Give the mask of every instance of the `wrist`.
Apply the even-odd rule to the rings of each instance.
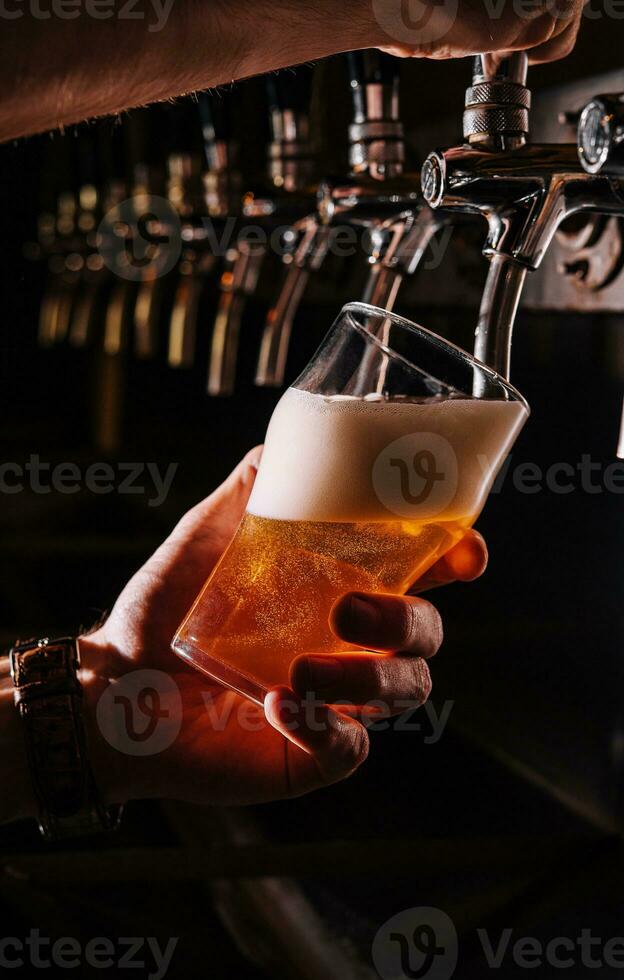
[[[81,663],[79,677],[82,688],[82,707],[89,761],[97,789],[103,802],[108,806],[125,803],[132,796],[131,783],[130,759],[112,745],[106,737],[98,717],[98,706],[102,697],[122,671],[121,657],[107,643],[101,630],[77,639]]]
[[[126,674],[137,668],[108,640],[104,626],[96,632],[78,638],[81,663],[80,677],[83,693],[83,715],[90,763],[96,786],[101,798],[106,805],[123,804],[132,799],[144,799],[158,796],[158,768],[152,765],[151,757],[133,754],[124,750],[125,732],[119,727],[125,723],[124,711],[115,704],[110,689],[118,684]],[[126,697],[120,687],[120,701]]]

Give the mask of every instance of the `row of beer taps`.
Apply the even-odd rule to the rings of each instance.
[[[47,262],[49,279],[40,313],[39,339],[46,346],[66,340],[77,348],[97,341],[111,357],[130,345],[140,359],[157,355],[165,323],[167,361],[173,368],[189,367],[195,360],[198,331],[210,331],[206,389],[213,396],[233,393],[246,310],[263,274],[278,279],[277,297],[268,311],[257,347],[256,385],[281,387],[285,378],[292,330],[306,289],[326,261],[338,231],[346,225],[366,233],[367,277],[361,300],[386,309],[394,308],[402,283],[419,269],[433,236],[469,215],[483,215],[488,226],[483,252],[489,264],[475,335],[475,356],[509,378],[512,332],[526,277],[538,268],[556,232],[567,217],[582,212],[624,216],[624,97],[617,93],[592,99],[579,114],[577,143],[542,144],[529,141],[531,94],[527,85],[527,54],[518,51],[501,62],[486,54],[475,57],[465,99],[462,144],[429,154],[420,170],[406,170],[405,135],[400,113],[398,61],[373,50],[344,56],[353,112],[348,133],[349,170],[345,178],[320,177],[310,113],[313,68],[267,78],[267,99],[270,133],[264,178],[255,184],[242,175],[243,143],[235,132],[232,95],[202,93],[192,105],[201,149],[170,152],[164,184],[135,148],[130,189],[111,162],[108,181],[98,184],[93,174],[98,148],[93,146],[78,193],[58,192],[55,213],[41,213],[37,249]],[[202,299],[209,288],[215,293],[209,324],[203,321]],[[172,127],[180,106],[165,110]],[[178,251],[163,247],[177,241]]]

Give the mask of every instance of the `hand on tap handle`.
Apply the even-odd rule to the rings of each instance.
[[[93,18],[89,3],[78,2],[70,33],[62,16],[44,20],[16,14],[0,40],[0,141],[157,101],[170,99],[290,65],[304,63],[338,53],[376,47],[397,55],[442,59],[489,51],[529,50],[531,61],[549,61],[566,55],[574,45],[583,6],[582,0],[563,0],[555,7],[550,0],[541,0],[530,7],[507,2],[493,15],[483,0],[458,0],[442,4],[429,0],[422,4],[423,16],[410,20],[410,7],[395,0],[316,0],[303,4],[298,0],[231,0],[208,0],[200,4],[137,0],[136,19],[124,21],[122,31],[115,14],[109,19]]]
[[[511,2],[505,2],[496,14],[481,0],[459,0],[443,4],[423,4],[425,11],[418,20],[399,14],[392,0],[378,0],[379,20],[390,30],[393,18],[396,23],[396,39],[394,43],[379,45],[384,50],[398,57],[426,57],[440,60],[477,54],[485,50],[491,53],[487,56],[494,64],[508,52],[528,50],[531,63],[549,62],[565,57],[573,49],[579,29],[584,4],[584,0],[565,0],[557,5],[545,0],[523,9]]]

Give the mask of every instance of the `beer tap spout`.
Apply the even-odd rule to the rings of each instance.
[[[256,384],[260,386],[280,387],[284,381],[289,344],[295,317],[311,275],[320,268],[330,247],[331,239],[331,227],[318,223],[315,215],[310,215],[293,226],[293,231],[299,243],[292,255],[277,302],[267,315],[259,353],[256,375]]]
[[[374,246],[370,261],[371,266],[362,299],[367,304],[389,310],[393,309],[400,289],[404,279],[414,274],[420,267],[432,238],[447,223],[444,214],[425,207],[417,212],[410,212],[395,219],[389,219],[371,233]]]
[[[259,192],[249,192],[244,195],[243,216],[256,221],[266,234],[265,241],[253,241],[242,236],[227,257],[221,280],[218,308],[213,328],[208,377],[208,393],[212,395],[232,394],[235,384],[241,329],[247,304],[255,293],[267,254],[271,232],[296,219],[291,231],[293,241],[297,241],[301,218],[313,206],[315,189],[313,184],[316,156],[310,133],[309,106],[312,82],[312,69],[303,67],[298,72],[296,82],[290,79],[287,84],[282,76],[269,76],[266,83],[271,137],[267,155],[267,172]],[[260,377],[266,372],[267,380],[258,383],[273,384],[271,378],[281,370],[279,362],[287,327],[281,328],[277,321],[282,318],[276,314],[275,328],[270,344],[263,340],[261,358],[258,370]],[[295,263],[287,283],[290,290],[289,304],[304,290],[307,279],[306,270]]]
[[[512,334],[528,268],[505,256],[498,254],[491,258],[481,301],[475,335],[475,354],[482,362],[491,366],[504,378],[509,378],[510,373]]]
[[[432,208],[480,214],[488,221],[488,233],[483,252],[490,262],[475,337],[475,355],[508,378],[512,332],[527,273],[538,268],[558,228],[567,217],[580,212],[623,214],[624,200],[619,180],[584,170],[575,144],[544,144],[528,142],[530,94],[526,86],[527,54],[515,53],[499,65],[492,65],[484,55],[475,59],[472,84],[466,91],[463,145],[430,154],[422,168],[423,195]]]
[[[335,186],[328,181],[322,181],[318,189],[316,211],[296,223],[291,230],[295,244],[283,258],[284,269],[278,298],[266,317],[256,373],[256,385],[280,387],[284,381],[289,345],[295,318],[311,276],[320,269],[331,247],[333,227],[340,216],[371,229],[384,224],[385,215],[382,189],[397,180],[403,171],[405,154],[403,127],[399,115],[399,81],[396,59],[373,50],[354,52],[346,56],[348,82],[353,100],[353,112],[349,132],[349,156],[350,172],[345,182]],[[388,203],[391,220],[376,236],[392,243],[391,250],[394,255],[403,239],[403,232],[412,221],[416,194],[412,193],[416,180],[401,185],[404,197],[399,198],[395,189]],[[397,271],[373,257],[367,296],[391,299],[397,280]],[[406,211],[403,201],[409,198]]]

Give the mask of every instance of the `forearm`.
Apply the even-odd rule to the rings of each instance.
[[[8,22],[3,31],[0,65],[0,140],[5,140],[195,91],[281,67],[319,58],[344,50],[383,43],[383,35],[372,14],[370,0],[231,0],[139,0],[132,5],[133,19],[122,18],[123,0],[117,0],[109,19],[96,19],[88,0],[74,4],[80,16],[67,19],[52,12],[48,20],[33,16],[33,4],[4,1],[5,7],[23,14]]]

